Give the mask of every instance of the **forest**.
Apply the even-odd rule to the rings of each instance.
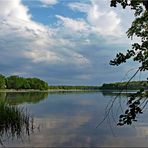
[[[104,83],[100,88],[101,89],[106,90],[110,89],[108,90],[119,90],[123,89],[132,90],[138,90],[142,88],[147,89],[148,89],[148,85],[147,81],[131,81],[130,84],[129,82],[127,86],[127,82],[122,82],[110,83],[106,84],[108,83]]]
[[[24,78],[19,76],[13,75],[14,76],[9,76],[7,77],[1,74],[0,75],[0,89],[13,89],[17,90],[22,89],[27,89],[44,90],[79,90],[119,90],[123,89],[132,90],[138,90],[142,88],[148,90],[148,85],[147,81],[130,81],[127,86],[127,82],[121,82],[109,83],[105,83],[101,86],[78,86],[72,85],[74,86],[66,85],[48,85],[48,83],[38,78]]]
[[[68,90],[99,90],[100,87],[98,86],[74,86],[66,85],[62,85],[52,86],[52,85],[48,87],[49,89],[54,90],[55,88],[55,90],[59,89]]]
[[[0,75],[0,89],[17,89],[15,90],[22,89],[34,89],[43,90],[47,90],[48,88],[48,83],[38,78],[26,78],[20,77],[15,75],[7,77],[1,74]]]
[[[98,86],[77,86],[61,85],[52,85],[48,86],[48,83],[38,78],[25,78],[18,76],[15,75],[7,77],[1,74],[0,75],[0,89],[17,89],[15,90],[23,89],[27,89],[44,90],[49,90],[47,89],[54,90],[60,90],[58,89],[65,90],[99,90],[100,87]]]

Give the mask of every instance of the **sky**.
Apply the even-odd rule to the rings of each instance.
[[[133,13],[130,9],[123,10],[120,6],[116,8],[110,8],[110,0],[0,0],[0,23],[1,21],[0,30],[0,73],[7,76],[12,75],[18,75],[24,77],[37,77],[46,81],[51,85],[97,85],[124,80],[129,78],[130,73],[134,71],[136,67],[132,62],[116,67],[109,65],[109,61],[115,58],[116,53],[120,52],[124,52],[130,48],[133,41],[127,38],[126,33],[127,30],[130,26],[133,19]]]

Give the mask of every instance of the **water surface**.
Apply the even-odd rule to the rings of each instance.
[[[33,115],[35,127],[34,132],[29,136],[23,136],[22,139],[7,140],[4,142],[5,146],[18,147],[54,147],[103,147],[107,146],[118,147],[131,147],[129,146],[135,147],[148,146],[148,125],[147,112],[146,109],[143,115],[139,116],[138,121],[131,126],[127,126],[119,127],[116,125],[118,120],[118,116],[120,113],[120,100],[122,103],[126,102],[126,98],[127,97],[123,96],[116,101],[114,105],[113,112],[98,128],[96,128],[97,124],[104,118],[105,109],[110,99],[116,97],[111,93],[91,92],[61,93],[34,93],[0,93],[1,98],[7,99],[10,104],[19,106],[24,107]]]

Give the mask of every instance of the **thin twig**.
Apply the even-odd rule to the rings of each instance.
[[[121,94],[125,88],[123,87],[117,95],[113,100],[109,108],[107,113],[105,115],[102,121],[97,124],[96,128],[97,128],[105,121],[107,117],[110,113],[113,106],[116,100]],[[135,77],[140,70],[140,68],[138,68],[138,69],[128,81],[126,84],[127,86],[129,84],[131,80]]]

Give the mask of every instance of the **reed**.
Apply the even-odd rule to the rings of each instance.
[[[33,133],[33,119],[25,109],[17,106],[12,106],[8,104],[5,100],[0,100],[0,134],[1,144],[4,140],[5,137],[6,139],[11,137],[12,139],[16,137],[17,138],[21,138],[22,136],[27,134],[29,136],[32,131]]]

